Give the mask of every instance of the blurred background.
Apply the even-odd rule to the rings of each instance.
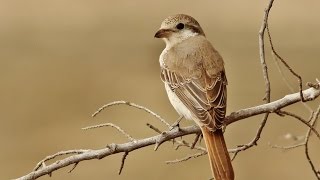
[[[0,140],[1,144],[0,163],[0,179],[12,179],[29,173],[38,162],[46,156],[62,150],[77,149],[95,149],[102,148],[109,143],[122,143],[128,140],[111,128],[84,131],[80,128],[100,123],[111,122],[117,124],[137,139],[155,135],[145,124],[150,123],[164,130],[166,129],[157,119],[141,111],[123,106],[112,107],[93,119],[90,115],[105,103],[117,100],[127,100],[150,108],[172,123],[179,117],[169,103],[162,83],[159,77],[159,67],[158,58],[164,46],[164,42],[153,37],[163,19],[172,14],[183,13],[191,15],[197,19],[202,26],[208,38],[224,58],[229,83],[228,90],[228,114],[239,109],[261,104],[264,93],[264,84],[259,60],[258,33],[264,11],[268,1],[231,0],[226,2],[214,0],[193,1],[189,0],[136,1],[122,0],[115,1],[31,0],[27,1],[11,0],[0,0]],[[206,156],[173,165],[166,165],[165,161],[184,157],[197,152],[185,148],[175,151],[171,143],[164,143],[156,153],[151,146],[129,153],[122,175],[118,175],[122,154],[114,155],[101,160],[93,160],[80,163],[72,173],[68,173],[71,167],[64,168],[53,173],[52,179],[67,179],[71,180],[92,179],[209,179],[211,175]],[[270,27],[276,49],[303,78],[305,83],[319,78],[320,16],[320,2],[315,0],[302,1],[294,0],[275,1],[270,17]],[[284,138],[289,133],[295,136],[304,136],[306,128],[295,120],[271,115],[257,146],[239,154],[233,163],[237,180],[253,180],[286,179],[295,180],[315,178],[305,157],[303,148],[286,151],[270,148],[269,144],[288,145],[300,142]],[[258,116],[228,126],[226,133],[227,144],[230,148],[251,141],[262,117]],[[272,99],[280,98],[291,92],[283,82],[270,52],[270,48],[266,44],[272,91]],[[319,156],[320,143],[314,137],[310,143],[311,156],[319,169]],[[309,113],[300,103],[287,109],[307,118]],[[288,72],[283,72],[297,91],[298,83]],[[319,100],[308,104],[314,109],[319,104]],[[185,126],[193,123],[184,121],[180,124]],[[192,140],[194,136],[184,138]],[[50,179],[46,176],[40,179]]]

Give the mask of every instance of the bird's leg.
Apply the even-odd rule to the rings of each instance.
[[[171,126],[170,130],[172,130],[176,128],[180,128],[179,122],[180,123],[184,116],[182,114]]]

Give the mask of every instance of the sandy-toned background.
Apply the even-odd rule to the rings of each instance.
[[[156,134],[144,125],[148,122],[164,128],[154,117],[139,111],[120,106],[109,109],[95,119],[90,118],[90,114],[103,104],[115,100],[128,100],[149,107],[173,123],[178,116],[168,101],[159,74],[158,57],[164,46],[162,41],[152,38],[163,19],[169,15],[179,13],[186,13],[195,17],[201,24],[208,38],[221,53],[225,60],[229,83],[228,98],[228,112],[259,104],[264,94],[264,85],[258,57],[258,33],[266,1],[239,1],[235,0],[223,2],[215,0],[193,1],[189,0],[135,1],[124,0],[114,1],[31,0],[27,1],[9,0],[0,0],[0,131],[0,179],[9,179],[18,177],[30,172],[36,163],[47,155],[62,150],[84,148],[100,148],[111,142],[121,143],[127,140],[112,128],[89,131],[82,131],[81,127],[106,122],[112,122],[120,126],[138,139]],[[96,160],[80,163],[73,173],[67,173],[71,167],[54,172],[52,179],[128,179],[209,179],[211,175],[206,156],[176,165],[166,165],[164,161],[183,157],[194,152],[187,149],[175,151],[170,143],[166,143],[156,152],[150,147],[135,151],[128,156],[122,175],[117,175],[122,155],[117,155],[101,160]],[[270,18],[270,25],[276,47],[283,57],[303,76],[305,81],[312,81],[319,76],[320,54],[320,2],[315,0],[302,1],[294,0],[280,0],[275,2]],[[294,120],[287,118],[280,119],[272,114],[258,146],[240,154],[237,159],[233,162],[237,180],[304,179],[315,179],[301,149],[284,152],[270,148],[267,143],[280,144],[289,144],[293,142],[282,138],[288,132],[299,136],[304,134],[305,128]],[[256,117],[231,125],[227,130],[226,136],[229,147],[248,142],[255,133],[261,117]],[[281,80],[268,50],[267,51],[271,74],[273,100],[290,92]],[[311,153],[313,159],[319,160],[320,143],[312,140]],[[289,109],[301,115],[307,115],[301,104]],[[295,79],[289,77],[291,84],[297,84]],[[316,107],[318,100],[310,105]],[[47,175],[41,179],[50,179]],[[192,124],[184,121],[183,125]]]

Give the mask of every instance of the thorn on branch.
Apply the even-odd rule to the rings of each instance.
[[[234,152],[232,158],[231,156],[231,161],[233,161],[236,157],[240,151],[236,151],[235,154]]]
[[[70,169],[68,173],[70,173],[76,168],[79,163],[80,162],[78,162],[74,164],[72,168],[73,169]]]
[[[123,169],[125,162],[127,155],[128,157],[129,152],[125,152],[122,158],[120,168],[118,174],[120,175]]]
[[[159,129],[149,123],[145,124],[151,129],[155,131],[160,134],[162,133]]]
[[[166,132],[162,132],[161,135],[163,136],[160,136],[157,140],[156,138],[155,148],[154,146],[154,151],[157,151],[159,147],[164,141],[164,140],[167,135],[167,133]]]
[[[192,144],[190,148],[193,149],[194,149],[194,148],[196,144],[199,140],[201,134],[199,133],[198,135],[197,133],[193,143]]]

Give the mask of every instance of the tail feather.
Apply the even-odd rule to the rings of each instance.
[[[234,174],[230,158],[225,142],[222,130],[220,129],[217,130],[213,132],[208,129],[205,127],[201,127],[201,128],[207,149],[210,163],[212,172],[214,176],[215,180],[234,180]]]

